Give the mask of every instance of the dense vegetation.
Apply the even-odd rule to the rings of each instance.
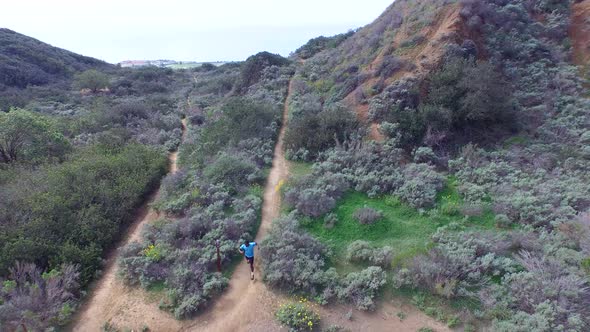
[[[65,323],[77,306],[82,291],[101,269],[105,253],[120,236],[134,216],[136,209],[159,182],[166,169],[165,151],[177,148],[181,136],[178,100],[184,101],[191,77],[183,72],[150,68],[138,70],[119,70],[100,61],[61,50],[7,30],[1,30],[0,57],[9,57],[11,61],[0,61],[4,80],[0,85],[0,249],[0,325],[10,330],[23,325],[30,330],[40,330]]]
[[[590,327],[590,113],[586,78],[572,64],[568,32],[572,1],[532,0],[397,0],[371,25],[350,33],[313,39],[293,53],[293,61],[264,51],[238,63],[176,71],[153,68],[126,70],[55,48],[2,28],[0,37],[0,323],[13,329],[22,324],[37,331],[64,323],[75,308],[82,289],[96,275],[104,255],[165,169],[165,153],[178,147],[181,135],[180,114],[186,115],[191,130],[180,148],[180,171],[163,179],[161,194],[153,206],[166,216],[145,228],[140,240],[124,248],[118,264],[125,282],[163,291],[160,307],[183,319],[200,311],[225,288],[237,257],[236,244],[255,236],[260,217],[261,189],[272,159],[288,84],[292,76],[289,122],[285,138],[286,156],[294,162],[290,181],[284,188],[284,215],[276,221],[260,248],[265,282],[275,288],[308,295],[321,304],[340,300],[362,310],[373,310],[384,290],[412,298],[413,303],[430,315],[466,329],[488,326],[497,331],[587,331]],[[279,308],[277,319],[295,329],[316,327],[320,319],[304,305]],[[215,241],[219,239],[224,273],[215,272]]]
[[[314,38],[310,39],[307,43],[296,50],[295,53],[299,58],[303,59],[307,59],[312,57],[318,53],[327,49],[337,48],[343,41],[354,34],[354,31],[348,31],[350,32],[335,35],[329,37],[321,36]]]
[[[24,88],[30,85],[42,85],[62,81],[78,72],[93,68],[106,70],[115,67],[96,59],[80,55],[61,49],[57,48],[5,28],[0,28],[0,92],[10,87]]]
[[[347,38],[337,47],[320,49],[299,66],[296,75],[286,145],[290,159],[313,162],[310,173],[296,176],[285,190],[285,201],[291,213],[275,225],[264,250],[265,277],[271,284],[288,290],[312,293],[320,302],[333,298],[350,301],[340,282],[345,282],[344,274],[378,266],[391,276],[397,294],[429,294],[455,306],[468,301],[460,317],[467,329],[476,321],[488,321],[497,331],[554,330],[584,331],[590,327],[589,315],[588,216],[590,187],[587,146],[589,104],[578,69],[568,64],[571,52],[567,36],[571,1],[499,1],[492,0],[426,1],[396,1],[378,20]],[[458,12],[459,28],[438,39],[427,39],[448,14]],[[380,124],[381,141],[366,143],[363,121]],[[363,286],[363,301],[352,300],[360,308],[370,308],[371,287]],[[322,127],[322,115],[337,109],[330,117],[340,125]],[[401,227],[414,227],[423,235],[421,241]],[[438,62],[421,53],[425,48],[435,53]],[[297,256],[281,251],[281,247],[296,248]],[[343,118],[356,122],[353,109],[361,122],[349,126]],[[431,313],[439,309],[419,305]],[[412,221],[431,224],[411,226]],[[455,317],[448,324],[457,325]]]
[[[212,70],[200,70],[195,73],[196,86],[189,97],[196,105],[189,119],[191,123],[189,134],[180,151],[183,168],[178,174],[170,175],[163,181],[162,194],[155,207],[179,218],[163,221],[146,227],[141,241],[126,247],[119,262],[121,273],[127,282],[148,288],[162,285],[167,290],[159,308],[173,312],[176,317],[183,318],[193,315],[208,305],[210,299],[217,295],[227,286],[229,273],[216,273],[215,241],[219,239],[223,270],[231,270],[237,253],[235,244],[254,238],[260,217],[265,171],[271,164],[274,146],[281,120],[281,115],[289,77],[292,73],[287,60],[278,56],[262,53],[249,58],[238,70],[232,65]],[[229,98],[225,97],[231,90],[236,94]]]

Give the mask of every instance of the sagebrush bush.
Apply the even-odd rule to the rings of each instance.
[[[392,248],[390,246],[386,246],[379,248],[375,248],[371,246],[369,242],[361,240],[356,240],[349,245],[346,250],[346,260],[353,262],[367,262],[377,266],[388,267],[391,263],[393,252]]]
[[[382,218],[382,213],[379,211],[369,207],[364,207],[356,210],[353,214],[353,216],[359,223],[364,224],[372,224],[376,222],[378,220]]]
[[[360,310],[374,310],[375,304],[373,300],[378,291],[386,282],[386,273],[379,267],[371,266],[359,272],[353,272],[348,274],[342,281],[342,285],[338,288],[336,292],[339,299],[345,301],[351,301]]]
[[[394,192],[410,205],[417,208],[431,207],[435,201],[437,192],[443,188],[444,184],[444,177],[430,166],[425,164],[410,164],[402,171],[406,181]]]
[[[299,229],[297,221],[292,215],[276,220],[267,237],[261,244],[260,255],[264,270],[264,280],[271,286],[278,287],[292,291],[302,291],[313,295],[318,294],[328,280],[324,278],[325,257],[327,250],[319,241]]]
[[[74,310],[79,296],[79,280],[80,274],[77,266],[66,264],[57,269],[45,272],[34,264],[17,262],[10,269],[10,277],[6,280],[1,280],[0,297],[0,321],[4,328],[16,331],[24,327],[31,330],[44,330],[65,324]]]
[[[510,227],[512,223],[510,219],[506,215],[502,214],[497,214],[494,219],[497,228],[508,228]]]

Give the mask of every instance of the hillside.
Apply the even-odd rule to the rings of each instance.
[[[67,325],[73,311],[82,308],[69,327],[75,330],[237,330],[338,330],[499,331],[590,331],[590,46],[590,0],[396,0],[373,22],[355,31],[310,40],[288,58],[262,51],[241,62],[176,70],[152,67],[119,68],[51,46],[7,30],[0,30],[0,68],[5,74],[0,83],[0,261],[0,328],[40,330]],[[242,244],[249,246],[258,240],[255,265],[246,265],[236,249]],[[169,174],[164,176],[166,155],[172,163]],[[84,90],[84,78],[96,84]]]
[[[589,305],[590,221],[588,217],[590,188],[588,139],[590,123],[590,101],[588,97],[588,1],[452,0],[400,0],[393,3],[376,21],[350,34],[312,40],[294,54],[301,60],[293,79],[289,124],[285,138],[286,157],[297,162],[303,173],[286,185],[284,198],[290,213],[276,225],[265,245],[274,248],[262,254],[269,283],[291,291],[296,284],[326,301],[350,296],[359,310],[375,307],[371,291],[340,287],[348,281],[377,283],[392,277],[395,296],[407,297],[430,316],[467,330],[521,331],[588,330]],[[313,260],[315,266],[294,267],[273,251],[286,244],[298,248],[329,248],[330,253],[320,254],[321,249],[297,257],[297,264]],[[301,237],[294,241],[286,229]],[[334,285],[324,279],[335,280],[345,278]]]
[[[0,91],[7,87],[13,87],[24,88],[28,85],[41,85],[55,82],[72,76],[76,73],[93,68],[98,69],[108,69],[114,66],[93,58],[81,55],[62,49],[58,48],[5,28],[0,28]]]
[[[370,125],[370,137],[381,141],[385,138],[378,129],[381,122],[415,123],[414,128],[402,130],[402,140],[413,147],[421,143],[444,148],[475,140],[484,145],[515,132],[509,124],[514,122],[510,115],[518,110],[509,107],[511,94],[496,107],[507,111],[493,119],[486,115],[475,119],[470,123],[463,117],[449,120],[448,124],[428,125],[423,117],[436,118],[442,114],[420,115],[422,107],[435,102],[428,100],[428,91],[433,83],[449,84],[443,81],[433,82],[434,75],[449,58],[471,58],[493,64],[490,68],[474,68],[473,74],[482,78],[481,74],[496,75],[502,84],[494,89],[497,96],[502,96],[512,83],[517,85],[515,73],[504,67],[519,60],[545,57],[552,62],[576,58],[583,62],[588,52],[588,41],[583,38],[588,28],[586,2],[574,4],[571,11],[569,5],[527,5],[527,13],[517,13],[517,9],[503,12],[498,8],[511,8],[488,1],[429,0],[425,1],[396,1],[376,20],[353,34],[335,36],[332,45],[338,42],[337,47],[326,46],[324,50],[307,59],[298,72],[300,94],[305,94],[307,99],[314,98],[322,109],[337,102],[354,111],[361,122]],[[513,33],[521,29],[534,40],[526,42]],[[506,32],[506,37],[494,38],[495,28]],[[313,48],[317,43],[315,39],[301,49]],[[528,128],[540,124],[536,121],[523,123]],[[568,34],[570,12],[574,21]],[[492,80],[481,83],[491,88],[493,84]],[[527,29],[522,25],[534,25]]]

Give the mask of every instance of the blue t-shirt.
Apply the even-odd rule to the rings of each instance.
[[[255,242],[250,242],[248,246],[247,246],[244,244],[241,245],[240,248],[243,252],[244,250],[244,255],[249,258],[254,257],[254,247],[258,244]]]

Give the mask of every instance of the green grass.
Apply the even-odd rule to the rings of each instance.
[[[295,178],[295,179],[312,173],[312,163],[297,161],[289,161],[289,174],[291,178]]]
[[[450,177],[446,186],[438,195],[436,206],[433,210],[423,213],[401,202],[395,196],[385,196],[374,198],[370,198],[365,194],[357,192],[349,192],[339,201],[337,207],[332,211],[338,216],[338,223],[331,229],[326,229],[323,225],[323,219],[312,219],[302,222],[303,227],[333,250],[334,256],[330,261],[338,269],[343,271],[351,269],[345,263],[345,252],[348,245],[356,240],[370,241],[373,246],[392,246],[394,255],[393,260],[393,266],[403,265],[416,255],[427,252],[431,242],[431,237],[439,227],[443,226],[455,221],[470,227],[488,229],[494,228],[494,215],[489,209],[485,209],[483,215],[464,218],[460,212],[460,208],[463,203],[455,188],[456,180]],[[382,211],[383,217],[372,225],[363,225],[353,218],[353,213],[359,208],[366,206]]]
[[[344,260],[344,256],[347,246],[355,240],[362,240],[369,241],[376,246],[390,245],[394,250],[394,263],[399,263],[427,250],[431,235],[435,232],[437,228],[445,224],[444,220],[431,220],[427,217],[419,214],[416,210],[398,203],[393,197],[370,198],[360,192],[350,192],[341,200],[334,211],[338,218],[338,222],[333,229],[325,229],[321,220],[309,223],[305,226],[310,232],[332,248],[337,260]],[[352,217],[355,210],[364,206],[375,208],[383,213],[383,218],[371,225],[362,225]]]
[[[394,268],[406,265],[417,255],[426,253],[432,244],[431,238],[438,228],[455,222],[471,229],[506,231],[496,229],[493,213],[489,207],[484,207],[482,215],[466,217],[460,212],[464,203],[457,190],[457,179],[453,176],[448,176],[446,186],[437,194],[435,206],[429,210],[421,212],[401,202],[397,197],[389,195],[372,198],[363,193],[351,191],[338,201],[336,207],[332,212],[338,216],[338,223],[330,230],[323,227],[323,218],[301,220],[301,226],[329,247],[334,254],[328,259],[329,266],[336,268],[339,273],[344,274],[365,268],[368,264],[350,263],[345,260],[346,247],[355,240],[369,241],[375,247],[388,245],[392,247],[394,255],[392,264]],[[464,298],[449,300],[420,290],[406,288],[396,289],[389,281],[380,295],[381,300],[388,301],[393,297],[402,298],[412,303],[429,315],[451,327],[463,324],[456,313],[466,308],[478,308],[481,304],[471,299]],[[384,217],[371,225],[363,225],[353,218],[353,213],[364,205],[381,211]]]

